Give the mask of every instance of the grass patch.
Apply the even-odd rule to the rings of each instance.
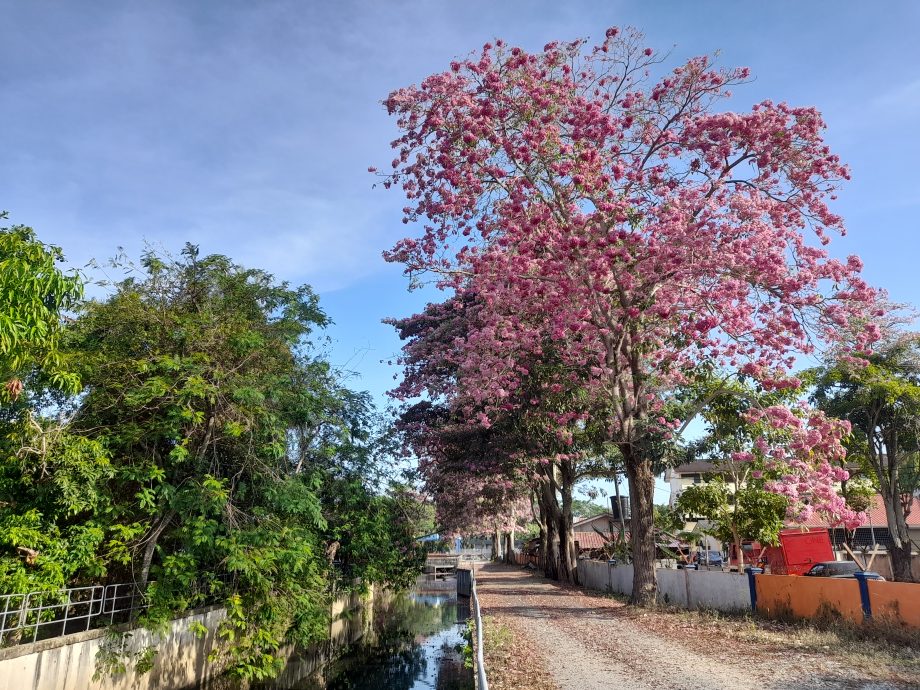
[[[500,664],[508,660],[513,651],[514,635],[510,628],[491,617],[483,617],[483,641],[484,647],[483,652],[487,670],[493,666],[489,661],[494,661]]]
[[[556,686],[552,681],[545,666],[545,660],[531,645],[527,639],[519,635],[499,618],[492,616],[483,616],[483,628],[484,662],[490,690],[517,690],[524,687],[530,690],[556,690]]]

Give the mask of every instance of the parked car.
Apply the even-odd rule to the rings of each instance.
[[[885,578],[878,573],[870,571],[861,571],[865,578],[869,580],[885,581]],[[836,575],[830,577],[833,579],[846,579],[844,578],[854,579],[856,574],[855,572],[850,574]]]
[[[851,561],[827,561],[814,564],[808,571],[804,573],[805,576],[838,578],[854,578],[856,573],[862,571],[858,563]],[[867,579],[880,580],[885,579],[877,573],[868,571],[864,573]]]
[[[694,558],[694,562],[699,565],[707,565],[711,566],[722,567],[723,563],[723,557],[721,552],[713,550],[701,551],[696,554]]]

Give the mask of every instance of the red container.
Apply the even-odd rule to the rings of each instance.
[[[761,556],[763,549],[759,542],[743,541],[742,546],[743,563],[741,567],[742,570],[747,567],[759,567]],[[730,555],[729,562],[732,567],[738,570],[739,560],[737,550],[734,544],[730,544],[729,551]]]
[[[766,548],[763,557],[769,566],[770,574],[787,575],[802,575],[806,572],[816,563],[835,560],[829,536],[828,530],[823,528],[811,528],[806,530],[796,529],[787,529],[780,532],[780,545]]]

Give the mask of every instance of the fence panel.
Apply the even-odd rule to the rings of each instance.
[[[483,640],[483,624],[476,586],[475,572],[473,569],[470,573],[472,598],[477,640],[477,646],[475,663],[477,675],[477,687],[481,690],[488,690],[488,685],[483,654],[484,643]]]
[[[767,616],[783,618],[789,617],[800,618],[840,617],[851,622],[860,623],[863,619],[862,605],[858,582],[854,579],[844,579],[758,574],[755,578],[757,594],[757,611]]]
[[[867,582],[872,613],[874,618],[893,621],[920,629],[920,584],[896,582],[887,582],[870,580]]]
[[[465,568],[458,568],[456,572],[456,590],[458,595],[468,597],[472,597],[472,570]]]
[[[711,609],[729,612],[750,610],[751,605],[749,584],[747,575],[732,572],[683,570],[688,581],[689,608]]]
[[[64,589],[48,592],[0,595],[0,646],[11,646],[86,631],[92,628],[133,620],[147,605],[146,599],[134,583],[122,583],[104,586],[100,585]]]
[[[580,560],[578,564],[579,579],[583,586],[587,589],[604,592],[609,591],[610,580],[608,563],[604,561]]]

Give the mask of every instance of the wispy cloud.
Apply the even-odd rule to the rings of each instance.
[[[884,111],[895,116],[910,116],[920,114],[920,79],[916,79],[907,83],[891,89],[874,99],[872,104],[876,109]]]

